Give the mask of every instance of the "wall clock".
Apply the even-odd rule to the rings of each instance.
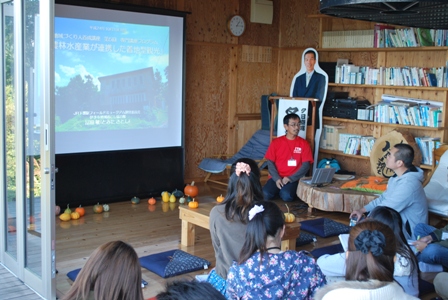
[[[241,36],[244,32],[246,28],[246,25],[244,19],[239,15],[234,15],[228,22],[228,27],[229,29],[231,34],[237,37]]]

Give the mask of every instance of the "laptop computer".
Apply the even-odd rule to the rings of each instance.
[[[334,168],[316,168],[311,179],[306,179],[301,181],[303,182],[310,185],[315,185],[320,186],[327,183],[331,183],[331,182],[336,171],[336,169]]]

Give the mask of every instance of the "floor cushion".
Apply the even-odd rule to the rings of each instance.
[[[316,237],[310,234],[303,232],[301,232],[299,238],[296,239],[296,247],[305,245],[316,241]]]
[[[334,244],[336,245],[332,245],[315,249],[311,251],[311,253],[315,259],[316,259],[325,254],[327,254],[331,255],[344,252],[344,250],[341,244]]]
[[[300,222],[301,224],[301,230],[313,233],[321,237],[329,237],[338,235],[344,233],[348,233],[350,228],[349,226],[332,220],[327,218],[316,218],[318,219],[313,219]]]
[[[81,269],[81,268],[77,269],[71,271],[67,273],[67,277],[73,281],[74,282]],[[142,283],[141,284],[142,288],[146,286],[147,284],[148,286],[148,282],[142,279]]]
[[[158,275],[164,278],[170,277],[203,269],[208,269],[211,263],[207,260],[190,254],[181,250],[170,250],[165,252],[154,254],[139,258],[141,266]]]

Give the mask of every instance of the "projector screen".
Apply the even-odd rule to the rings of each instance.
[[[55,128],[56,154],[60,154],[173,147],[183,147],[183,112],[184,38],[184,15],[163,15],[144,12],[145,7],[138,7],[138,12],[128,10],[80,6],[57,3],[55,7]]]

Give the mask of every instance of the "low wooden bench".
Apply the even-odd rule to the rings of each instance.
[[[195,244],[195,225],[209,230],[209,217],[211,209],[218,203],[209,202],[205,203],[200,203],[198,208],[190,208],[186,205],[179,205],[179,217],[182,221],[181,238],[181,244],[184,246],[191,246]],[[282,239],[281,248],[284,251],[291,249],[295,250],[296,246],[296,240],[300,234],[300,223],[296,221],[292,223],[286,223],[286,228],[285,233]]]

